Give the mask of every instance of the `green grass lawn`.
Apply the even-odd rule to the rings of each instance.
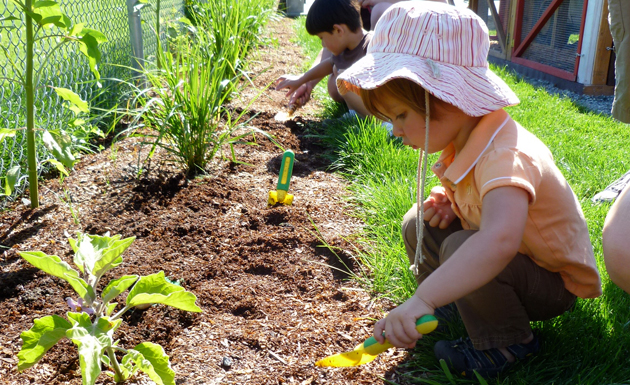
[[[508,384],[630,384],[630,297],[610,281],[603,262],[601,242],[602,228],[610,204],[594,205],[590,198],[630,168],[630,129],[609,117],[596,114],[576,105],[568,98],[550,94],[543,88],[533,86],[514,74],[501,68],[493,67],[494,71],[502,77],[520,98],[521,104],[506,109],[515,120],[539,137],[551,150],[558,165],[580,201],[590,230],[591,239],[602,278],[604,295],[596,299],[578,300],[574,310],[552,320],[533,323],[533,328],[541,338],[543,350],[526,364],[520,364],[497,380],[488,383]],[[402,146],[398,140],[389,139],[384,129],[374,122],[367,121],[363,123],[331,125],[327,140],[336,150],[336,166],[348,180],[357,214],[365,223],[365,231],[354,241],[367,251],[360,256],[370,272],[358,279],[376,295],[388,297],[399,304],[415,292],[415,282],[408,269],[408,262],[400,234],[400,220],[415,200],[416,172],[418,152]],[[433,344],[440,339],[454,339],[466,334],[462,323],[455,323],[444,333],[427,336],[410,355],[410,360],[404,364],[418,383],[431,384],[451,384],[480,383],[477,379],[472,380],[445,373],[433,355]],[[307,55],[314,58],[321,46],[317,38],[304,33],[297,35]],[[324,93],[316,93],[326,104],[324,115],[334,114],[338,109]],[[429,177],[427,191],[439,182],[435,177]],[[302,20],[295,23],[296,31],[304,30]]]

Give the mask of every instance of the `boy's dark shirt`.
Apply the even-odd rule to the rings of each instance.
[[[364,35],[362,39],[358,45],[354,49],[350,50],[346,50],[340,54],[336,56],[332,56],[332,63],[336,66],[338,70],[344,70],[352,66],[357,61],[365,56],[367,52],[368,45],[373,35],[372,30]]]

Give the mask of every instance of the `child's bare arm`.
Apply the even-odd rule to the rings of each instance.
[[[418,288],[414,296],[397,308],[391,311],[387,317],[375,326],[374,335],[377,340],[382,341],[381,333],[385,331],[387,337],[393,345],[401,347],[412,347],[419,335],[415,329],[409,326],[424,314],[432,314],[435,308],[443,306],[468,294],[488,283],[502,271],[516,255],[521,244],[528,214],[529,194],[523,189],[511,186],[493,189],[484,196],[480,230],[468,239],[448,260],[425,279]]]
[[[332,58],[327,59],[323,60],[317,65],[313,67],[301,76],[289,75],[284,75],[278,78],[276,82],[276,90],[280,90],[288,87],[287,97],[295,92],[301,85],[314,80],[322,78],[332,73],[333,67]]]

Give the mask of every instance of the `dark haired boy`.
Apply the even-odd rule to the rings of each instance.
[[[321,39],[324,53],[320,62],[302,75],[290,75],[286,74],[278,78],[276,82],[276,90],[289,89],[287,96],[290,96],[300,89],[298,97],[291,100],[291,104],[295,103],[302,105],[307,101],[314,86],[326,76],[330,75],[328,82],[328,92],[332,99],[338,102],[345,102],[350,110],[349,117],[356,113],[363,117],[370,115],[357,94],[351,93],[341,96],[336,88],[336,79],[338,75],[366,54],[368,45],[372,35],[364,30],[361,23],[360,6],[357,0],[315,0],[309,10],[306,21],[307,32],[312,35],[316,35]],[[327,49],[333,56],[326,54]]]

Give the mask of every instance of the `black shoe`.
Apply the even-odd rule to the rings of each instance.
[[[500,350],[496,348],[485,350],[478,350],[474,348],[470,338],[460,339],[453,341],[442,340],[437,342],[434,347],[434,351],[438,360],[444,359],[451,370],[465,377],[474,378],[474,371],[485,378],[494,378],[500,373],[511,367],[513,363],[509,362]],[[534,335],[534,339],[530,342],[526,344],[516,344],[505,347],[517,360],[522,361],[527,359],[538,352],[540,349],[539,339]]]

